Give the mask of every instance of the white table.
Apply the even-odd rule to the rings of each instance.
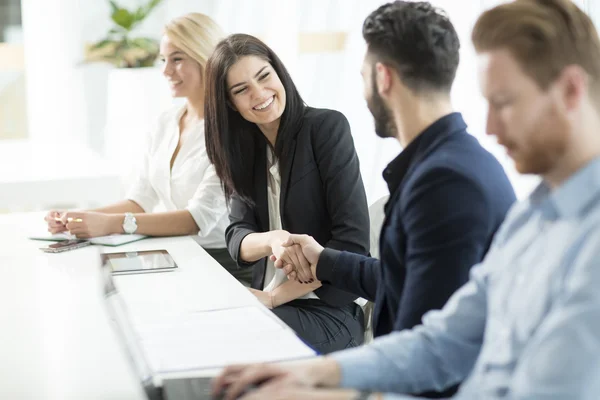
[[[144,395],[109,325],[103,301],[98,264],[99,248],[94,246],[58,254],[45,254],[37,249],[48,243],[28,240],[27,236],[35,227],[44,228],[42,213],[12,214],[0,216],[0,269],[4,285],[0,293],[0,321],[2,328],[0,344],[0,399],[143,399]],[[114,248],[102,248],[108,252],[167,248],[180,267],[176,272],[116,277],[116,283],[132,314],[160,317],[160,313],[184,312],[260,304],[258,300],[218,264],[190,237],[149,239]]]
[[[258,300],[223,268],[218,264],[190,237],[174,237],[172,238],[152,238],[116,247],[103,247],[105,253],[116,252],[166,249],[173,257],[179,268],[174,272],[155,274],[122,275],[114,278],[118,288],[122,294],[132,314],[139,315],[154,315],[180,313],[186,313],[197,311],[213,310],[259,304]]]
[[[46,255],[14,237],[15,247],[7,248],[4,240],[0,256],[0,269],[2,276],[3,288],[0,292],[0,322],[2,329],[0,350],[0,399],[56,399],[144,399],[145,395],[118,345],[116,336],[109,326],[100,286],[98,264],[89,261],[98,256],[98,250],[92,247],[58,255]],[[7,233],[2,229],[2,237]]]

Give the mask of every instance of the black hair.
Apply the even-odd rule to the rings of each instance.
[[[415,92],[438,92],[449,93],[454,80],[459,62],[459,53],[460,43],[456,32],[445,12],[427,2],[394,1],[383,5],[369,15],[364,22],[362,33],[368,47],[368,56],[375,62],[381,62],[394,68],[405,85]]]
[[[254,204],[252,197],[255,144],[257,140],[266,140],[257,125],[244,119],[231,105],[227,87],[227,73],[240,57],[249,56],[256,56],[268,62],[279,77],[286,94],[286,104],[282,115],[274,148],[277,159],[287,150],[290,140],[295,133],[294,127],[300,122],[304,113],[305,105],[290,75],[279,58],[267,45],[257,38],[247,34],[233,34],[219,42],[207,63],[205,86],[205,133],[207,154],[221,180],[226,198],[229,203],[233,194],[237,194],[243,201]]]

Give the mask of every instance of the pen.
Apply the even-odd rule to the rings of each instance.
[[[67,218],[67,222],[83,222],[83,219],[79,218]],[[55,217],[55,221],[59,221],[58,222],[62,221],[62,219],[58,217]]]

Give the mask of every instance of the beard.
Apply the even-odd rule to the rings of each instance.
[[[523,148],[519,148],[510,143],[503,143],[508,150],[514,152],[511,156],[515,162],[515,166],[518,172],[524,174],[529,174],[546,175],[555,170],[560,163],[568,149],[570,137],[570,129],[567,118],[558,112],[555,105],[550,104],[545,112],[541,113],[538,118],[529,125],[527,130],[523,132],[523,136],[529,138]]]
[[[373,73],[372,80],[372,96],[367,101],[367,106],[374,119],[375,131],[378,136],[382,138],[397,137],[397,128],[394,121],[392,113],[388,106],[384,103],[382,98],[377,92],[376,87],[375,76]]]

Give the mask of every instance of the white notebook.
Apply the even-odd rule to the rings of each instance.
[[[146,238],[148,236],[137,234],[113,234],[110,235],[92,238],[90,240],[91,243],[96,245],[113,246],[117,246],[136,241]],[[52,234],[48,233],[43,235],[35,235],[29,236],[29,239],[35,240],[56,241],[62,241],[74,239],[76,238],[68,233],[64,233]]]
[[[159,373],[169,373],[227,366],[231,364],[286,361],[313,357],[317,354],[268,310],[253,306],[239,308],[191,313],[182,315],[162,316],[158,318],[134,318],[135,329],[153,370]]]

